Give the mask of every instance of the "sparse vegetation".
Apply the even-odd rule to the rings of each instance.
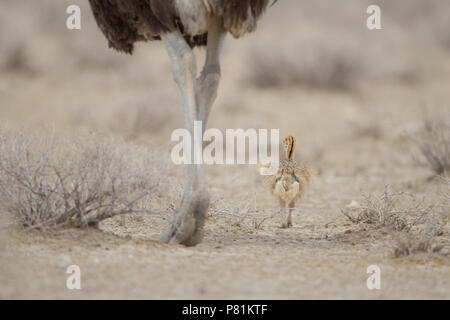
[[[393,246],[393,254],[395,258],[399,257],[406,256],[418,253],[449,255],[450,243],[446,237],[444,240],[436,238],[444,234],[444,228],[445,224],[435,215],[431,214],[424,223],[425,227],[422,233],[410,234],[399,236]]]
[[[382,193],[364,194],[364,203],[345,207],[341,211],[350,221],[357,224],[361,223],[370,225],[376,228],[385,227],[397,231],[409,231],[415,225],[423,222],[427,215],[430,214],[432,207],[422,207],[422,201],[417,201],[414,196],[403,192],[392,192],[387,185]],[[403,202],[413,203],[407,208],[403,208],[399,206]]]
[[[433,120],[426,119],[421,129],[414,134],[410,134],[410,136],[419,149],[424,159],[425,160],[419,162],[431,168],[436,175],[444,174],[450,172],[450,119],[442,119]]]
[[[279,208],[275,209],[271,208],[263,208],[257,205],[256,195],[254,192],[248,194],[245,198],[245,200],[240,201],[237,206],[232,206],[220,197],[216,198],[212,203],[209,212],[209,216],[213,217],[230,219],[233,226],[241,226],[246,220],[250,221],[250,226],[255,230],[263,229],[264,223],[271,219],[277,215],[281,215],[281,211]]]
[[[420,253],[433,254],[433,253],[445,255],[450,254],[445,250],[450,244],[436,241],[435,237],[427,236],[407,236],[398,239],[393,247],[393,256],[396,258],[407,256],[414,254]]]
[[[148,209],[142,206],[143,200],[157,189],[158,181],[155,171],[143,157],[138,157],[139,151],[116,141],[79,141],[73,144],[65,141],[65,148],[55,142],[41,142],[26,138],[23,134],[0,137],[0,206],[13,215],[22,226],[28,228],[52,228],[62,226],[84,227],[90,225],[94,225],[103,220],[118,215],[140,212],[151,213]]]
[[[394,258],[420,253],[448,255],[446,248],[449,248],[448,238],[442,237],[448,240],[443,240],[439,237],[445,235],[446,220],[441,219],[438,208],[442,207],[439,204],[427,206],[423,205],[424,201],[416,199],[413,195],[402,192],[394,192],[390,190],[389,186],[386,186],[384,192],[380,193],[364,194],[364,203],[361,205],[355,202],[352,203],[341,210],[342,214],[355,224],[368,226],[373,229],[383,229],[393,236],[395,242],[391,242],[387,245],[393,250],[393,256]]]

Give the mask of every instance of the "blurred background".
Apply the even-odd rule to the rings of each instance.
[[[238,40],[229,36],[223,56],[223,78],[218,101],[212,114],[211,127],[273,127],[294,131],[303,126],[301,141],[305,143],[342,138],[338,129],[331,137],[323,136],[322,128],[331,129],[327,121],[355,121],[363,125],[377,121],[376,115],[381,112],[384,122],[393,119],[382,111],[395,112],[397,108],[406,119],[410,116],[403,111],[422,106],[444,108],[448,96],[450,65],[450,3],[445,0],[406,0],[384,1],[348,0],[344,1],[282,0],[269,10],[255,33]],[[66,128],[82,127],[90,130],[110,132],[131,139],[167,139],[170,132],[181,125],[181,109],[177,88],[173,82],[168,58],[160,42],[138,44],[133,58],[107,49],[107,42],[96,26],[87,1],[67,0],[3,0],[0,4],[0,118],[3,123],[27,126],[49,124]],[[382,12],[382,30],[369,31],[366,27],[366,10],[369,4],[379,4]],[[65,25],[67,15],[65,11],[71,3],[82,7],[82,30],[68,30]]]

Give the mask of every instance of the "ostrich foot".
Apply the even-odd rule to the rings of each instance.
[[[188,246],[194,246],[202,241],[204,234],[203,229],[209,205],[209,197],[207,192],[203,189],[198,189],[192,193],[191,192],[192,197],[184,196],[180,205],[175,214],[175,218],[173,224],[166,230],[161,233],[159,240],[161,242],[173,244],[182,244]]]

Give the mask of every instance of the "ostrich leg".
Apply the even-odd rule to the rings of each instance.
[[[202,121],[204,130],[206,128],[209,115],[216,97],[221,74],[220,63],[220,58],[226,34],[223,29],[222,23],[221,19],[217,18],[212,22],[208,32],[208,39],[206,59],[203,69],[200,76],[196,81],[195,94],[196,92],[196,99],[199,109],[200,120]]]
[[[215,22],[209,32],[207,54],[205,65],[200,77],[196,79],[197,70],[195,56],[181,34],[177,32],[167,34],[162,37],[171,60],[175,79],[181,91],[183,104],[184,125],[194,139],[194,121],[203,121],[202,136],[206,125],[207,119],[216,96],[220,75],[219,58],[224,36],[219,24]],[[175,214],[174,222],[168,229],[161,233],[160,241],[167,243],[178,243],[186,245],[197,245],[203,238],[203,228],[209,204],[209,196],[202,166],[198,164],[189,164],[187,168],[183,195],[180,205]]]
[[[179,243],[189,245],[194,245],[201,241],[201,232],[204,222],[204,218],[209,205],[209,198],[201,166],[200,165],[188,164],[187,166],[183,196],[179,207],[175,213],[174,221],[172,225],[160,235],[160,241],[168,243]],[[196,61],[195,56],[180,32],[173,32],[161,36],[172,63],[174,78],[181,91],[184,121],[184,126],[191,134],[193,140],[193,134],[194,120],[198,119],[198,114],[195,92],[195,79],[197,72]]]

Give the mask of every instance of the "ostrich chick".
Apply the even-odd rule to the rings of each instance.
[[[272,194],[278,198],[280,203],[281,208],[285,209],[285,217],[281,227],[284,228],[292,227],[292,212],[295,207],[295,201],[303,198],[314,176],[315,171],[306,167],[294,160],[294,155],[296,140],[294,136],[289,136],[283,139],[283,144],[285,151],[285,157],[280,160],[279,168],[276,175],[270,175],[265,177],[265,182],[269,185]]]

